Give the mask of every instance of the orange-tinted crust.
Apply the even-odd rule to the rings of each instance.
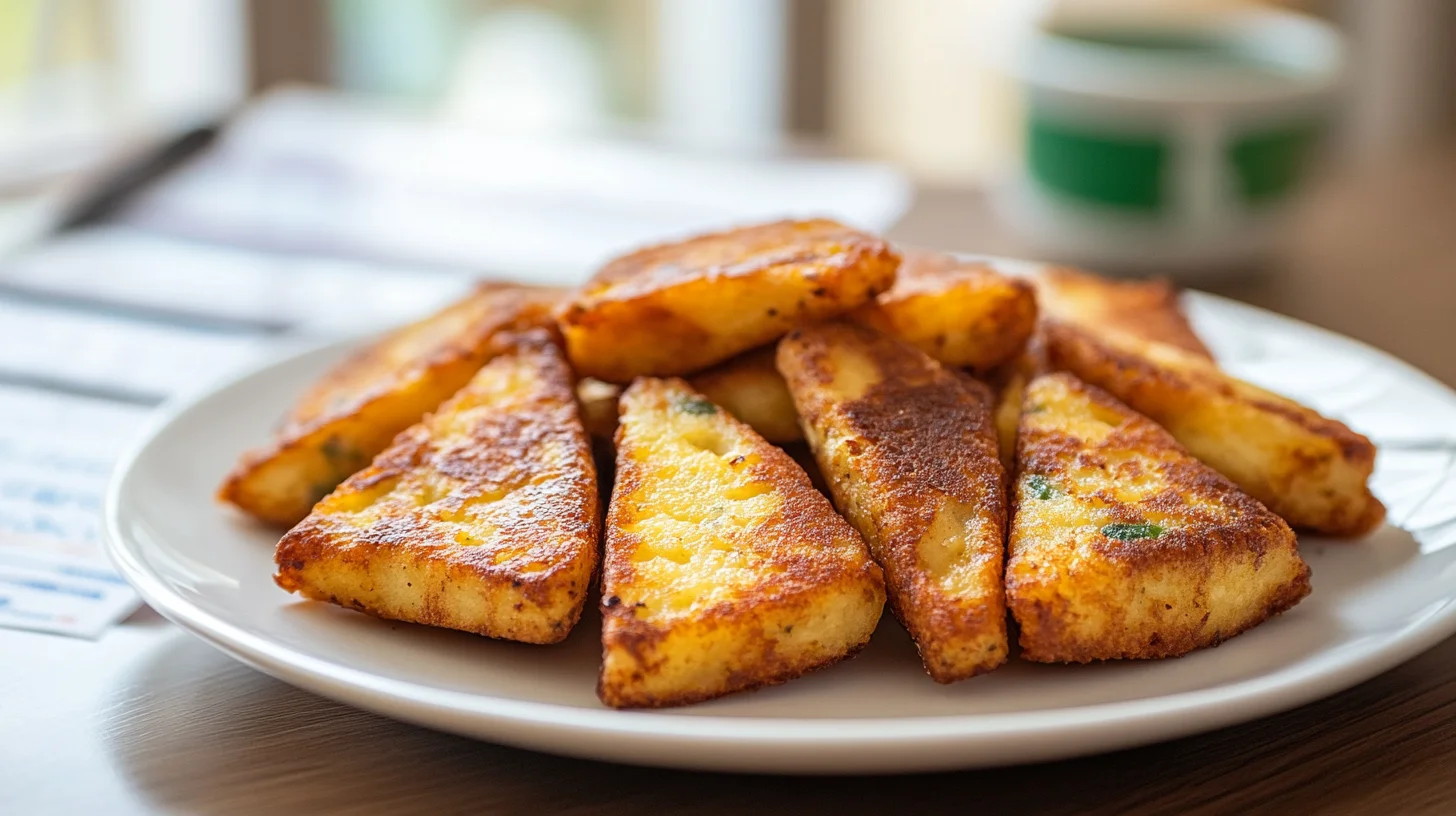
[[[557,289],[488,283],[480,285],[471,295],[428,318],[395,331],[349,357],[308,389],[284,418],[269,444],[244,454],[219,487],[217,497],[268,524],[287,527],[300,521],[316,502],[354,472],[368,464],[396,436],[461,388],[484,363],[500,351],[494,337],[505,331],[550,326],[550,311],[563,293]]]
[[[894,286],[851,314],[852,319],[911,344],[944,364],[984,371],[1010,360],[1021,351],[1034,329],[1037,317],[1037,302],[1030,282],[998,273],[985,263],[961,260],[951,255],[921,251],[904,251]]]
[[[1037,295],[1043,314],[1055,320],[1111,328],[1151,341],[1171,345],[1206,359],[1212,359],[1211,353],[1195,332],[1183,308],[1177,292],[1166,280],[1112,280],[1068,267],[1046,267],[1035,278]]]
[[[722,418],[745,436],[750,455],[737,462],[754,482],[770,486],[781,498],[778,512],[754,526],[752,534],[734,538],[731,545],[768,565],[757,578],[751,597],[734,598],[695,613],[692,620],[655,621],[651,607],[635,608],[620,597],[638,591],[642,582],[633,559],[643,541],[629,529],[640,515],[638,501],[652,501],[645,493],[666,463],[643,462],[625,441],[626,426],[619,426],[616,480],[607,516],[602,577],[602,599],[604,668],[597,692],[605,704],[620,708],[651,708],[689,704],[737,692],[779,684],[853,656],[867,642],[872,623],[861,640],[834,654],[806,661],[800,653],[787,651],[784,642],[796,622],[814,618],[825,596],[839,596],[874,607],[876,620],[885,595],[882,571],[869,557],[858,534],[835,510],[788,454],[758,437],[747,426],[723,412]],[[659,694],[644,691],[642,681],[664,671],[670,638],[687,638],[733,630],[741,643],[736,655],[737,665],[716,687]],[[675,400],[697,395],[683,380],[642,378],[623,394],[624,413],[630,401],[642,401],[659,408]],[[613,672],[605,658],[614,649],[631,655],[631,666]]]
[[[1224,641],[1297,604],[1310,590],[1308,568],[1298,555],[1295,538],[1288,525],[1222,475],[1193,458],[1164,430],[1100,390],[1064,373],[1043,375],[1028,386],[1018,445],[1019,460],[1006,576],[1007,602],[1020,628],[1021,658],[1037,662],[1084,662],[1109,659],[1150,659],[1172,657]],[[1041,498],[1029,495],[1023,481],[1033,474],[1045,480],[1057,494],[1110,522],[1136,524],[1162,517],[1175,519],[1159,537],[1124,541],[1060,524],[1044,525],[1035,520]],[[1060,390],[1090,402],[1107,435],[1101,440],[1084,439],[1057,426],[1039,400]],[[1210,595],[1218,582],[1233,583],[1244,575],[1272,581],[1257,590],[1253,605],[1213,609]],[[1154,486],[1158,489],[1132,503],[1110,491],[1113,486]],[[1206,627],[1213,614],[1228,622],[1224,629]],[[1103,621],[1089,636],[1086,620]],[[1260,575],[1260,569],[1285,571]]]
[[[502,337],[503,354],[485,366],[471,383],[426,420],[402,433],[370,466],[350,477],[278,542],[276,583],[283,589],[378,616],[534,643],[552,643],[564,638],[579,618],[599,554],[600,506],[590,443],[579,418],[570,371],[549,332],[539,329]],[[487,598],[490,611],[467,618],[452,600]],[[358,589],[351,598],[327,589],[345,583]],[[504,398],[502,383],[513,377],[512,393]]]
[[[809,439],[838,506],[866,539],[886,574],[890,607],[917,643],[928,674],[938,682],[948,683],[989,671],[1004,663],[1007,655],[1002,570],[1006,519],[1005,474],[999,459],[990,390],[971,377],[945,368],[910,345],[865,327],[846,323],[829,323],[792,332],[779,345],[778,364],[789,383]],[[966,597],[946,591],[922,559],[922,541],[943,534],[934,524],[941,514],[970,514],[955,523],[955,534],[965,534],[964,549],[977,576]],[[879,379],[857,398],[841,401],[832,391],[837,374],[832,352],[848,352],[869,363]]]
[[[1386,510],[1368,489],[1368,480],[1374,469],[1376,450],[1368,438],[1304,406],[1231,377],[1209,361],[1170,346],[1149,343],[1116,332],[1097,332],[1079,325],[1044,320],[1043,330],[1050,367],[1068,371],[1104,390],[1165,427],[1196,456],[1217,469],[1294,526],[1337,536],[1360,536],[1381,525]]]
[[[637,376],[691,374],[776,339],[796,324],[840,314],[862,304],[892,284],[900,258],[884,240],[826,219],[783,221],[720,232],[642,249],[610,262],[557,311],[569,356],[580,375],[624,384]]]

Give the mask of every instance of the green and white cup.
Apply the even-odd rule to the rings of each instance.
[[[994,203],[1010,224],[1046,256],[1106,268],[1174,274],[1245,264],[1267,251],[1284,205],[1298,189],[1312,153],[1326,128],[1343,64],[1343,41],[1330,26],[1302,15],[1253,8],[1191,26],[1118,30],[1037,30],[1018,64],[1026,98],[1025,158],[1015,179],[998,190]]]

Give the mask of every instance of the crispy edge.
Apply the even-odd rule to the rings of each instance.
[[[947,370],[914,347],[865,327],[844,323],[830,323],[791,332],[779,345],[778,364],[790,386],[810,443],[837,504],[865,538],[887,577],[890,607],[918,645],[926,671],[937,683],[949,683],[993,670],[1007,660],[1006,613],[1001,580],[1006,523],[1006,477],[998,456],[989,389],[968,376]],[[921,565],[919,546],[951,501],[987,518],[994,540],[994,591],[987,605],[971,608],[940,590]],[[848,349],[870,362],[881,379],[858,398],[840,402],[824,393],[835,377],[829,349]],[[828,438],[843,433],[849,458],[840,462],[831,454]],[[985,650],[969,664],[959,648],[970,642]]]
[[[689,625],[703,632],[730,627],[736,628],[750,645],[741,652],[761,657],[754,671],[735,671],[722,689],[659,696],[607,682],[607,657],[614,648],[630,655],[645,673],[653,671],[664,660],[657,654],[674,635],[683,635],[682,627],[665,627],[636,617],[634,611],[616,599],[619,586],[634,580],[632,556],[641,538],[622,531],[638,507],[631,499],[653,478],[644,467],[621,451],[627,428],[619,423],[617,433],[618,467],[606,519],[602,568],[603,665],[596,689],[600,700],[613,708],[658,708],[685,705],[780,684],[854,657],[868,642],[875,626],[871,626],[859,644],[851,644],[841,653],[810,664],[797,664],[782,658],[774,648],[776,642],[755,629],[755,623],[774,615],[790,616],[813,607],[822,592],[843,581],[867,594],[871,605],[883,605],[885,597],[883,572],[866,551],[858,575],[829,560],[817,570],[804,559],[795,559],[784,573],[790,585],[774,589],[769,602],[750,605],[727,603],[705,610]],[[759,438],[760,461],[753,466],[754,480],[771,483],[782,496],[780,524],[804,544],[817,540],[832,546],[837,537],[824,533],[824,526],[840,528],[838,536],[864,543],[853,527],[835,512],[828,499],[814,488],[809,477],[786,452]],[[638,378],[621,397],[623,414],[635,399],[656,399],[665,394],[694,395],[692,387],[680,378]],[[753,438],[757,434],[724,410],[719,417]]]
[[[855,308],[892,286],[901,258],[884,240],[824,218],[802,221],[781,221],[718,232],[645,248],[608,262],[590,281],[555,310],[570,360],[581,375],[624,384],[636,377],[685,375],[708,368],[747,350],[774,341],[800,322],[824,319]],[[770,290],[778,297],[757,318],[746,319],[747,310],[740,310],[734,330],[725,330],[716,324],[734,304],[697,316],[682,314],[675,303],[714,302],[713,294],[730,282],[751,280],[786,268],[799,270],[801,278],[795,286],[777,285]],[[828,251],[814,244],[838,242],[844,245]],[[746,289],[733,288],[733,299],[744,298]]]
[[[1378,527],[1385,519],[1385,507],[1367,488],[1377,451],[1368,438],[1307,407],[1227,375],[1210,362],[1170,346],[1143,341],[1115,332],[1094,332],[1083,326],[1044,320],[1043,328],[1049,364],[1103,389],[1168,429],[1192,453],[1236,481],[1239,486],[1295,526],[1338,537],[1359,537]],[[1232,471],[1249,468],[1225,461],[1223,440],[1203,439],[1204,428],[1215,428],[1219,434],[1238,434],[1227,415],[1230,410],[1243,414],[1238,422],[1278,427],[1280,435],[1302,440],[1298,446],[1281,454],[1263,456],[1256,473]],[[1358,482],[1337,488],[1341,497],[1335,498],[1330,479]],[[1320,497],[1318,511],[1304,506],[1310,494]],[[1268,467],[1271,460],[1293,465],[1285,468]]]
[[[776,267],[799,264],[852,268],[871,258],[893,255],[898,268],[899,257],[884,240],[828,219],[777,221],[713,232],[645,247],[614,259],[603,266],[581,290],[561,307],[569,315],[597,303],[612,300],[634,300],[680,282],[706,276],[745,276]],[[841,242],[846,246],[827,255],[818,250],[795,247],[795,243]],[[701,260],[694,259],[694,253],[700,253]]]
[[[787,385],[775,366],[775,345],[769,345],[745,353],[709,370],[693,376],[689,382],[694,389],[752,428],[768,441],[780,444],[802,441],[803,437],[793,400]]]
[[[1047,370],[1044,355],[1044,345],[1039,334],[1033,334],[1026,347],[1017,357],[986,374],[985,385],[989,387],[995,398],[994,416],[1000,456],[1009,484],[1016,471],[1016,449],[1019,425],[1026,388],[1030,381]]]
[[[325,601],[377,617],[459,630],[496,638],[541,644],[561,642],[580,619],[599,560],[601,517],[597,476],[589,440],[579,418],[571,372],[550,331],[535,328],[501,337],[502,354],[526,360],[538,374],[531,401],[566,422],[551,434],[560,438],[579,470],[556,475],[553,480],[560,488],[549,534],[580,538],[560,546],[536,520],[534,509],[509,526],[510,531],[536,537],[532,551],[576,549],[585,554],[584,563],[569,554],[549,568],[521,574],[470,559],[440,558],[453,544],[451,540],[422,552],[411,545],[430,539],[427,520],[379,525],[360,531],[330,515],[327,497],[311,514],[282,537],[275,551],[278,587],[314,601]],[[369,467],[349,477],[332,495],[346,496],[383,489],[408,472],[425,465],[444,470],[468,487],[502,483],[540,441],[514,413],[507,424],[472,431],[516,432],[515,436],[492,435],[471,448],[441,452],[434,445],[432,421],[455,414],[459,403],[472,397],[469,385],[433,414],[402,433]],[[336,596],[317,589],[309,576],[310,569],[354,568],[379,581],[370,565],[398,566],[403,559],[409,563],[402,573],[427,575],[441,589],[435,594],[424,588],[423,615],[404,617],[356,598],[344,603]],[[469,583],[485,593],[515,597],[517,611],[529,602],[545,617],[556,618],[543,629],[515,629],[491,621],[477,627],[455,617],[445,592]],[[574,602],[568,610],[558,610],[553,602],[564,589]],[[570,576],[581,572],[579,582]]]
[[[1208,360],[1213,360],[1211,352],[1198,336],[1184,310],[1178,293],[1167,280],[1112,280],[1070,267],[1044,267],[1034,279],[1038,299],[1045,314],[1053,319],[1096,327],[1105,326],[1151,341],[1171,345]]]
[[[920,251],[904,251],[894,285],[874,300],[851,313],[850,318],[888,335],[896,336],[944,364],[984,372],[1014,358],[1024,348],[1036,325],[1038,306],[1031,282],[1001,274],[983,262],[961,260],[952,255]]]
[[[1067,478],[1067,462],[1106,467],[1106,451],[1140,450],[1150,457],[1175,457],[1162,472],[1171,491],[1158,496],[1150,507],[1168,513],[1182,510],[1205,517],[1199,530],[1175,529],[1151,541],[1122,542],[1102,536],[1092,547],[1104,560],[1095,564],[1082,563],[1080,568],[1094,573],[1077,576],[1078,595],[1088,595],[1111,619],[1120,619],[1135,602],[1128,578],[1158,570],[1197,577],[1196,591],[1206,596],[1215,569],[1239,567],[1237,557],[1252,554],[1256,567],[1277,549],[1291,556],[1298,567],[1296,575],[1239,626],[1207,636],[1185,631],[1158,630],[1150,642],[1134,645],[1112,637],[1106,641],[1073,641],[1064,622],[1073,611],[1073,604],[1059,584],[1071,580],[1067,574],[1054,581],[1023,577],[1023,530],[1013,521],[1008,546],[1006,577],[1007,604],[1019,626],[1021,658],[1034,662],[1084,663],[1109,659],[1156,659],[1181,656],[1197,649],[1215,646],[1295,606],[1311,592],[1309,566],[1300,558],[1294,533],[1284,521],[1221,474],[1197,460],[1160,426],[1116,400],[1113,396],[1064,372],[1039,376],[1026,387],[1027,406],[1033,406],[1044,389],[1063,389],[1086,398],[1103,415],[1121,420],[1107,438],[1093,445],[1022,415],[1017,478],[1028,472]],[[1182,502],[1187,494],[1213,498],[1227,513],[1227,519],[1211,519]],[[1125,523],[1143,522],[1144,515],[1099,492],[1104,509]],[[1022,498],[1019,490],[1012,489],[1012,519],[1018,518]],[[1103,592],[1085,592],[1088,586],[1112,588]]]
[[[316,501],[383,450],[395,436],[462,387],[479,368],[501,350],[492,340],[499,332],[551,326],[550,307],[561,297],[561,290],[483,282],[470,296],[427,318],[394,331],[348,357],[309,388],[289,412],[268,444],[243,454],[218,487],[216,498],[269,525],[289,527],[305,517]],[[464,331],[400,368],[386,365],[390,348],[430,322],[458,309],[479,309],[479,317]],[[300,489],[283,491],[272,489],[279,481]],[[382,372],[371,384],[368,373]]]

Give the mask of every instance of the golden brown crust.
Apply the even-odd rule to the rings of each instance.
[[[751,427],[768,441],[781,444],[803,440],[792,397],[775,364],[775,345],[769,345],[747,352],[720,365],[692,377],[690,383],[693,388]]]
[[[1282,520],[1182,449],[1166,431],[1099,390],[1063,373],[1039,377],[1028,386],[1021,424],[1006,581],[1007,602],[1019,626],[1023,659],[1042,662],[1082,662],[1107,659],[1172,657],[1221,642],[1294,605],[1309,592],[1309,569],[1299,557],[1293,533]]]
[[[464,299],[423,320],[397,330],[349,357],[308,389],[283,420],[270,444],[245,454],[221,484],[217,496],[263,522],[288,527],[305,517],[315,502],[384,449],[393,438],[462,387],[484,363],[500,351],[493,338],[504,331],[550,326],[550,311],[561,295],[561,290],[485,282]]]
[[[350,477],[282,538],[277,549],[278,583],[283,589],[384,617],[534,643],[554,643],[565,637],[580,616],[597,558],[600,517],[596,477],[589,440],[579,420],[571,373],[549,331],[537,329],[501,338],[506,352],[486,365],[467,386],[424,421],[406,431],[367,468]]]
[[[1002,555],[1006,520],[1004,472],[998,457],[989,390],[979,382],[943,367],[910,345],[858,325],[831,323],[794,331],[779,344],[778,361],[805,424],[805,434],[827,479],[836,504],[864,536],[886,574],[891,607],[915,640],[928,672],[938,682],[951,682],[991,670],[1006,660],[1005,604],[1002,589]]]
[[[1195,332],[1183,309],[1177,291],[1165,280],[1112,280],[1068,267],[1046,267],[1036,277],[1036,292],[1043,314],[1057,321],[1114,329],[1145,340],[1174,346],[1197,356],[1212,360],[1211,353]]]
[[[893,287],[851,314],[854,320],[901,339],[947,365],[986,371],[1015,357],[1025,345],[1036,325],[1037,303],[1030,282],[999,274],[985,263],[959,260],[953,255],[906,250]]]
[[[1029,382],[1047,371],[1043,343],[1040,335],[1034,334],[1021,354],[990,372],[985,379],[995,398],[994,419],[998,441],[999,454],[1005,471],[1009,474],[1015,471],[1016,443],[1025,390]]]
[[[773,340],[800,322],[826,318],[855,308],[890,286],[900,259],[885,241],[830,220],[776,222],[711,234],[643,249],[610,262],[557,312],[570,358],[580,374],[622,384],[637,376],[693,373]]]
[[[655,707],[685,704],[784,681],[852,655],[868,640],[883,607],[883,579],[856,532],[839,516],[790,457],[679,381],[643,378],[624,392],[618,436],[617,477],[607,519],[602,581],[603,667],[597,693],[612,707]]]
[[[1384,521],[1384,506],[1369,492],[1368,481],[1375,464],[1375,447],[1366,437],[1306,407],[1229,376],[1208,361],[1170,346],[1146,342],[1112,331],[1095,332],[1083,326],[1047,321],[1043,327],[1050,365],[1100,387],[1168,429],[1189,450],[1295,526],[1337,536],[1357,536],[1368,532]]]

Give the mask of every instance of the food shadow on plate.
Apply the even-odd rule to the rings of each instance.
[[[1438,600],[1400,591],[1399,571],[1432,566],[1418,557],[1420,546],[1410,534],[1389,525],[1357,543],[1306,537],[1300,545],[1313,570],[1313,593],[1294,609],[1220,645],[1173,660],[1121,661],[1074,666],[1033,664],[1016,660],[992,673],[947,686],[934,684],[924,673],[912,642],[888,610],[869,645],[855,658],[783,685],[669,711],[676,716],[881,717],[1011,713],[1065,707],[1110,703],[1205,689],[1260,677],[1319,656],[1329,645],[1359,637],[1386,637],[1423,606]],[[354,666],[362,654],[373,663],[362,667],[432,688],[599,709],[594,689],[600,661],[600,618],[594,591],[579,623],[563,643],[547,647],[506,642],[414,624],[382,620],[327,604],[295,600],[280,608],[298,634],[297,644],[315,655]],[[867,693],[882,701],[873,712],[862,705]],[[1443,565],[1456,557],[1454,549],[1438,557]]]

